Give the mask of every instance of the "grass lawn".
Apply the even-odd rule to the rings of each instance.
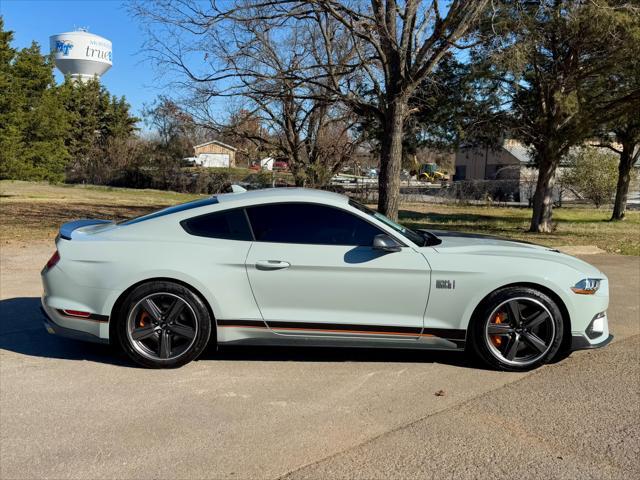
[[[548,234],[533,234],[527,232],[531,213],[530,209],[485,206],[446,205],[421,203],[417,204],[403,204],[400,213],[400,221],[408,226],[420,228],[452,230],[490,234],[551,246],[572,245],[593,245],[610,252],[631,255],[640,255],[640,211],[629,212],[625,222],[609,223],[610,210],[575,207],[565,207],[554,210],[554,220],[558,223],[555,232]],[[2,243],[54,238],[61,223],[78,218],[104,218],[120,220],[144,214],[162,207],[191,200],[203,196],[153,190],[126,189],[92,186],[51,185],[43,183],[0,181],[0,239]]]
[[[455,230],[493,235],[550,246],[569,246],[594,245],[609,252],[627,255],[640,255],[640,211],[628,211],[624,222],[609,222],[611,211],[605,208],[599,209],[572,206],[554,209],[553,217],[556,227],[554,233],[540,234],[528,232],[531,216],[531,210],[527,208],[518,208],[485,206],[422,204],[403,204],[399,214],[400,222],[410,227],[439,230]]]
[[[204,195],[196,195],[145,189],[127,189],[96,186],[68,185],[52,185],[45,183],[10,181],[0,181],[0,242],[25,241],[32,239],[55,238],[60,224],[77,218],[99,218],[122,220],[145,214],[156,209],[202,197]]]

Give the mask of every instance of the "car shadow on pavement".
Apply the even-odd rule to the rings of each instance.
[[[483,365],[470,358],[462,352],[428,350],[383,348],[325,347],[314,347],[238,346],[224,346],[216,348],[212,346],[199,357],[199,361],[206,360],[230,361],[309,362],[365,362],[402,363],[438,363],[465,368],[486,369]]]
[[[40,299],[36,297],[24,297],[0,300],[0,350],[10,351],[29,356],[58,359],[91,361],[125,367],[138,368],[122,352],[108,345],[71,340],[47,333],[43,325],[43,315],[40,310]],[[484,367],[461,352],[394,349],[310,347],[274,347],[239,346],[235,347],[210,345],[204,353],[199,357],[198,361],[237,361],[324,362],[375,362],[398,363],[438,363],[467,368],[484,369]]]
[[[40,310],[40,298],[34,297],[24,297],[0,300],[0,349],[30,356],[71,360],[79,360],[92,361],[122,366],[135,367],[124,356],[106,344],[90,343],[72,340],[49,334],[43,325],[43,315]]]

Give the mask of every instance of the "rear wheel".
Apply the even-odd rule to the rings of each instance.
[[[472,348],[483,361],[495,368],[514,371],[526,371],[546,363],[554,357],[561,346],[563,335],[563,320],[559,309],[553,300],[543,293],[531,288],[511,287],[494,292],[486,299],[478,310],[471,326],[470,332]]]
[[[207,345],[211,330],[211,320],[208,310],[200,298],[185,286],[169,282],[152,282],[140,286],[133,290],[124,301],[118,321],[118,335],[122,348],[132,360],[143,366],[151,368],[173,368],[181,366],[198,357]]]

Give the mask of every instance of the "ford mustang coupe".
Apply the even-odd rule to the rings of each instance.
[[[82,220],[63,224],[56,241],[57,249],[42,271],[45,324],[49,332],[76,338],[118,344],[136,363],[153,368],[179,367],[198,357],[210,341],[230,345],[292,345],[415,348],[470,351],[492,367],[507,370],[526,370],[542,365],[565,351],[604,346],[612,339],[607,327],[608,281],[603,273],[585,262],[546,247],[462,233],[417,231],[406,228],[342,195],[315,190],[282,188],[223,194],[169,208],[122,223],[99,220]]]

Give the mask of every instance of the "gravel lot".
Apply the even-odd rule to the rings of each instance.
[[[493,372],[468,364],[463,355],[419,352],[310,349],[230,349],[209,352],[198,361],[175,371],[150,371],[136,368],[108,347],[74,342],[50,336],[42,328],[38,311],[40,290],[39,271],[54,248],[50,241],[29,245],[9,244],[2,247],[0,281],[0,478],[334,478],[490,477],[507,478],[636,478],[640,476],[640,306],[640,258],[594,254],[583,258],[601,268],[611,279],[613,301],[608,314],[616,340],[606,349],[576,353],[561,362],[527,374]]]

